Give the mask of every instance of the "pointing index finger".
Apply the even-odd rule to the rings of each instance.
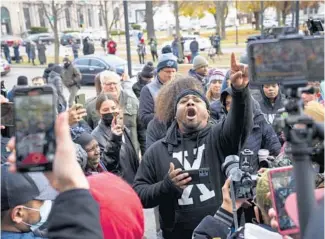
[[[236,57],[234,53],[232,53],[231,56],[231,70],[237,70],[238,66],[237,68],[237,62]]]

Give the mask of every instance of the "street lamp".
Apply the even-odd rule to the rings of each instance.
[[[129,31],[129,27],[128,10],[128,1],[123,1],[124,12],[125,30],[126,43],[127,49],[127,57],[128,69],[128,73],[131,78],[132,75],[132,70],[131,53],[130,40]]]

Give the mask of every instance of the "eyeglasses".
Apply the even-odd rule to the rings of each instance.
[[[99,145],[97,144],[92,147],[92,148],[84,150],[87,152],[91,152],[97,150],[99,147]]]

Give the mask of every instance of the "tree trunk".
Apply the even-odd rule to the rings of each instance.
[[[146,6],[146,14],[145,18],[146,20],[147,36],[148,41],[151,38],[155,38],[154,20],[153,19],[154,14],[153,13],[153,5],[152,1],[147,1],[145,2]]]
[[[285,25],[286,19],[286,11],[284,10],[282,10],[282,24]]]
[[[255,30],[260,30],[260,19],[259,18],[260,12],[254,12],[255,24]]]
[[[227,2],[221,2],[221,8],[222,14],[220,15],[221,25],[221,37],[222,39],[226,39],[226,32],[225,21],[228,15],[228,11]]]
[[[106,36],[107,42],[110,37],[110,29],[108,21],[108,12],[107,5],[108,1],[106,0],[104,2],[103,10],[104,16],[104,22],[105,26]]]
[[[281,12],[277,7],[276,13],[276,17],[280,27],[282,25],[281,22]]]
[[[175,1],[174,4],[174,8],[175,24],[176,34],[179,38],[180,36],[180,28],[179,13],[179,5],[177,1]]]
[[[54,49],[55,47],[54,54],[54,60],[55,64],[59,64],[60,62],[59,56],[60,50],[60,44],[58,30],[58,10],[56,8],[54,1],[52,1],[52,8],[53,24],[54,42]]]

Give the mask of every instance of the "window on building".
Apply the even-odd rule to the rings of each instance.
[[[39,13],[40,26],[43,27],[47,26],[45,25],[44,12],[42,7],[40,7],[38,11]]]
[[[305,15],[307,15],[307,12],[308,8],[304,8],[303,13]]]
[[[26,29],[30,29],[31,27],[31,22],[29,8],[25,7],[23,9],[24,17],[26,28]]]
[[[70,12],[68,8],[66,8],[65,11],[66,27],[68,28],[72,28],[71,27]]]
[[[88,9],[88,21],[89,27],[92,27],[92,16],[91,9]]]
[[[314,9],[314,14],[318,14],[318,8],[316,6]]]
[[[100,8],[99,13],[99,25],[100,27],[103,26],[103,18],[102,11]]]

